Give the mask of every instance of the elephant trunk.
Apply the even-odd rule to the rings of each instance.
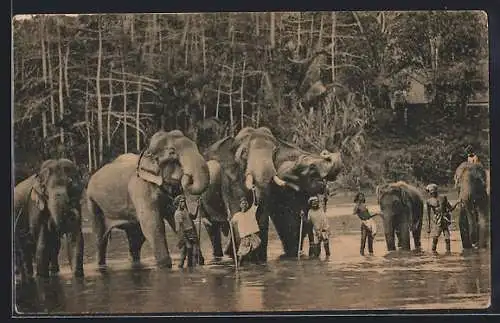
[[[49,189],[48,199],[47,203],[47,207],[50,213],[51,220],[49,224],[54,227],[51,228],[56,232],[60,232],[65,220],[65,215],[69,210],[69,198],[67,190],[65,187],[57,187],[55,188]]]
[[[206,162],[202,155],[199,152],[197,148],[193,143],[189,149],[185,149],[179,156],[179,161],[183,170],[183,175],[181,181],[182,186],[184,190],[193,195],[199,195],[204,192],[209,184],[210,180],[209,170]]]

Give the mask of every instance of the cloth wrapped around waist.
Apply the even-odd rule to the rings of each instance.
[[[362,224],[370,231],[373,236],[375,236],[377,232],[377,228],[376,223],[373,219],[374,218],[370,218],[370,219],[364,220],[363,219]]]

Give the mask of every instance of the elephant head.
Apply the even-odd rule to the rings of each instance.
[[[404,182],[399,182],[377,186],[376,193],[378,202],[383,220],[387,246],[388,250],[395,250],[394,237],[395,231],[398,235],[399,243],[403,249],[410,250],[410,243],[409,232],[411,229],[415,243],[415,248],[420,248],[420,234],[422,225],[423,211],[423,201],[417,189]]]
[[[248,190],[255,188],[256,197],[259,202],[264,195],[268,193],[268,189],[272,181],[279,186],[285,186],[286,182],[279,178],[275,165],[276,154],[279,148],[279,143],[270,130],[264,126],[257,129],[250,127],[245,127],[234,138],[235,161],[243,172],[245,177],[245,185]]]
[[[280,141],[280,148],[277,154],[276,161],[278,168],[278,175],[286,182],[288,186],[309,196],[318,194],[324,190],[325,181],[334,181],[343,168],[343,164],[340,152],[332,153],[324,149],[320,154],[314,154],[303,151],[296,147],[287,143]]]
[[[147,177],[149,181],[157,184],[161,186],[177,187],[181,186],[184,191],[193,195],[199,195],[205,190],[209,183],[209,172],[207,164],[194,142],[188,138],[179,130],[175,130],[170,132],[160,131],[154,134],[150,140],[149,145],[142,155],[139,162],[138,169],[143,177]]]
[[[75,164],[69,160],[65,159],[51,159],[46,161],[42,164],[38,173],[35,177],[33,188],[31,192],[31,198],[36,206],[41,211],[48,210],[50,215],[49,225],[57,232],[62,232],[66,231],[68,225],[70,224],[73,217],[79,217],[81,214],[75,214],[74,209],[79,212],[79,205],[83,187],[82,179]]]

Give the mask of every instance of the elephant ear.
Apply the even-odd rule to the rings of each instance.
[[[42,211],[45,209],[46,203],[45,205],[45,200],[43,197],[37,190],[33,189],[31,192],[31,193],[30,197],[35,206],[41,211]]]
[[[236,163],[240,164],[241,165],[245,164],[246,161],[248,157],[248,150],[246,146],[247,145],[241,144],[236,150],[234,156]]]
[[[159,165],[156,159],[152,154],[146,151],[140,155],[137,166],[137,175],[141,178],[148,182],[153,183],[159,186],[163,185],[163,179]]]
[[[47,184],[53,168],[57,165],[57,161],[51,159],[44,162],[41,166],[39,172],[35,175],[30,197],[40,211],[44,210],[46,206]]]
[[[377,203],[381,204],[380,203],[380,202],[383,196],[384,195],[391,190],[389,184],[383,184],[381,185],[377,185],[376,189]]]

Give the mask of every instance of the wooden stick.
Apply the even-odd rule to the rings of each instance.
[[[229,220],[229,226],[231,238],[233,253],[234,260],[235,264],[235,268],[237,272],[238,270],[238,263],[236,247],[235,242],[234,231],[233,229],[231,220]],[[227,207],[227,210],[229,217],[231,214],[229,207]]]
[[[300,259],[301,250],[302,244],[302,239],[303,223],[303,219],[301,215],[300,217],[300,223],[299,236],[298,247],[297,258]]]

